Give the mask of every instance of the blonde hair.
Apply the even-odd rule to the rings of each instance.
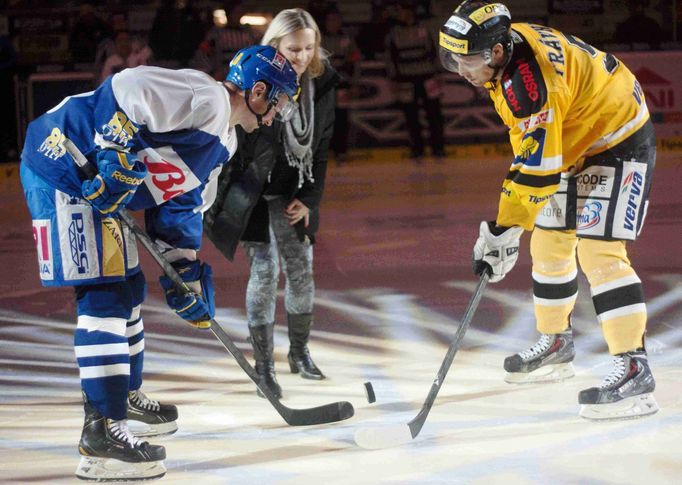
[[[313,57],[307,69],[312,79],[318,77],[325,71],[324,62],[328,56],[327,52],[321,47],[321,34],[317,24],[311,15],[306,10],[299,8],[281,10],[273,19],[263,36],[261,43],[263,45],[269,45],[278,49],[282,38],[296,31],[308,28],[312,29],[315,33],[315,47]]]

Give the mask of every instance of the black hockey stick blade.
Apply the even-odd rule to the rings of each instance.
[[[303,426],[330,423],[344,420],[354,416],[354,409],[351,403],[346,401],[335,402],[313,408],[293,409],[283,405],[267,386],[259,386],[260,377],[231,339],[214,319],[210,328],[216,337],[234,358],[237,362],[287,423],[292,426]]]
[[[481,276],[473,295],[468,304],[461,322],[450,345],[436,377],[433,382],[428,395],[420,411],[407,425],[403,424],[382,427],[378,426],[357,429],[354,438],[357,445],[366,449],[381,449],[406,444],[412,441],[420,432],[425,422],[457,352],[478,306],[489,277],[488,273],[484,272]]]
[[[314,425],[335,422],[347,419],[354,415],[354,409],[351,403],[344,401],[332,403],[314,408],[300,409],[292,409],[283,405],[267,386],[259,387],[260,377],[231,339],[218,323],[211,318],[211,330],[215,336],[219,340],[286,422],[290,425],[295,426]],[[137,237],[150,254],[162,269],[164,273],[174,284],[177,290],[182,293],[190,291],[181,277],[161,252],[155,243],[126,210],[122,209],[118,212],[121,219]],[[66,139],[64,143],[66,150],[72,157],[79,168],[90,178],[96,175],[94,167],[90,165],[86,158],[70,140]]]

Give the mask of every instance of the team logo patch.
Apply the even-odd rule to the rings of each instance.
[[[546,132],[544,128],[539,128],[523,136],[519,149],[519,150],[515,158],[515,163],[521,163],[527,166],[540,166],[542,162],[542,158]]]
[[[33,236],[36,247],[38,258],[40,278],[43,280],[54,280],[54,272],[53,253],[51,239],[51,222],[48,218],[44,220],[33,220]]]

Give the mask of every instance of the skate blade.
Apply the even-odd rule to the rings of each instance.
[[[612,403],[589,405],[581,405],[579,415],[586,419],[598,421],[612,421],[638,418],[650,415],[656,413],[659,409],[658,405],[652,393],[648,393],[634,396]]]
[[[130,418],[128,421],[130,431],[137,437],[158,437],[170,435],[176,432],[178,429],[177,423],[175,421],[163,423],[150,424],[139,421]]]
[[[504,379],[506,383],[517,384],[536,383],[559,382],[573,377],[575,373],[572,363],[566,363],[545,365],[529,373],[515,372],[507,372]]]
[[[166,469],[163,461],[131,463],[109,458],[82,456],[76,471],[76,476],[83,480],[103,482],[114,481],[148,480],[162,477],[166,474]]]

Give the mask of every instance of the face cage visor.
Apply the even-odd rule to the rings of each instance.
[[[269,90],[268,98],[269,102],[268,107],[263,116],[267,115],[272,108],[276,111],[275,119],[284,122],[289,121],[298,108],[298,104],[295,100],[290,98],[285,92],[273,86],[265,81],[268,86]]]
[[[275,118],[276,120],[284,122],[291,120],[298,107],[298,103],[290,98],[286,93],[280,92],[270,99],[270,107],[276,111]]]
[[[439,49],[439,56],[442,66],[447,70],[454,73],[460,74],[463,72],[474,72],[485,67],[490,67],[489,65],[492,58],[492,54],[490,48],[477,53],[466,55],[456,54],[441,46]]]

